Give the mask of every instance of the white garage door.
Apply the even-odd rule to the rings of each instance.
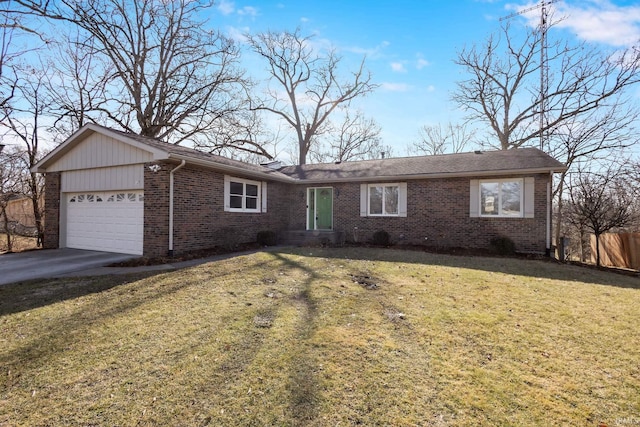
[[[72,248],[142,255],[143,251],[143,205],[144,195],[143,191],[124,191],[120,192],[93,192],[71,193],[67,194],[67,221],[66,246]]]

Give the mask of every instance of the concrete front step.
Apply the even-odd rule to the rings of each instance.
[[[344,233],[339,231],[331,230],[293,230],[284,232],[282,236],[281,243],[290,245],[299,246],[335,245],[340,245],[344,244]]]

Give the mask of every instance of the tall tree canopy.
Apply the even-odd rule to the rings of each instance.
[[[555,131],[601,108],[624,102],[622,98],[626,89],[640,81],[640,50],[634,47],[621,51],[604,54],[597,48],[584,43],[574,45],[558,40],[548,42],[546,58],[549,75],[545,103],[540,95],[541,39],[539,30],[527,27],[524,37],[517,36],[509,26],[504,26],[499,34],[490,36],[483,45],[474,45],[459,52],[456,61],[469,77],[459,82],[453,97],[454,102],[467,111],[470,119],[487,124],[491,131],[489,138],[498,142],[500,149],[514,148],[533,143],[542,131],[552,138]],[[538,118],[544,106],[546,120],[541,128]]]
[[[94,113],[103,114],[110,121],[125,130],[178,143],[196,136],[201,137],[208,131],[214,132],[219,119],[240,109],[245,98],[239,94],[245,81],[237,66],[239,52],[237,46],[229,39],[214,31],[209,31],[201,17],[213,3],[196,0],[171,0],[167,1],[145,0],[56,0],[52,1],[18,0],[20,6],[45,17],[74,24],[80,31],[75,43],[80,47],[78,58],[86,64],[89,56],[99,56],[104,66],[93,69],[98,81],[105,75],[108,80],[104,94],[106,102],[94,102]],[[100,63],[94,58],[94,65]]]
[[[320,143],[319,136],[332,130],[329,118],[336,115],[336,109],[348,107],[351,101],[372,91],[376,86],[372,81],[372,76],[364,69],[364,59],[349,79],[342,80],[338,70],[342,59],[333,49],[321,54],[311,48],[311,38],[302,36],[297,29],[295,32],[267,32],[248,37],[249,43],[255,52],[267,62],[270,84],[265,98],[254,103],[253,109],[271,113],[283,120],[295,132],[299,164],[305,164],[314,145]],[[343,129],[341,135],[346,135]]]

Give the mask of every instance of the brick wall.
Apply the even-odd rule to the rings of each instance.
[[[546,244],[546,187],[549,180],[548,174],[535,175],[535,218],[470,218],[469,213],[469,184],[472,177],[465,178],[407,181],[407,217],[360,217],[360,183],[331,184],[334,190],[334,229],[345,233],[347,241],[369,242],[374,232],[383,229],[390,233],[393,243],[445,247],[487,248],[492,237],[507,236],[514,240],[518,251],[544,252]],[[280,233],[286,230],[304,230],[306,226],[306,192],[309,185],[267,182],[268,206],[267,213],[233,213],[224,211],[224,174],[209,169],[188,165],[175,172],[174,207],[174,253],[178,254],[189,251],[256,241],[257,231],[270,230]],[[154,173],[145,164],[144,171],[145,200],[144,205],[144,254],[151,257],[167,255],[169,248],[169,172],[179,164],[174,162],[160,162],[161,169]],[[47,173],[45,189],[45,248],[58,248],[59,239],[60,173]]]
[[[177,163],[162,162],[157,164],[161,167],[155,172],[149,169],[149,164],[144,164],[144,221],[143,252],[145,256],[154,257],[167,255],[169,246],[168,240],[169,214],[169,183],[170,171],[178,165]]]
[[[43,249],[54,249],[59,247],[60,219],[60,199],[61,193],[60,180],[61,174],[58,172],[48,172],[45,176],[44,201],[45,206],[44,215],[44,228]]]
[[[257,232],[264,230],[271,230],[277,233],[287,229],[290,185],[274,182],[267,182],[267,213],[241,213],[224,211],[224,174],[209,169],[187,165],[174,173],[174,254],[220,246],[229,246],[256,241]],[[145,166],[145,221],[144,252],[145,256],[162,256],[168,254],[169,200],[169,172],[178,164],[164,163],[160,171],[154,173]],[[238,175],[231,175],[239,178],[252,179]]]
[[[546,245],[546,186],[550,177],[546,174],[535,175],[535,218],[473,218],[469,216],[470,204],[469,186],[471,178],[438,179],[407,181],[407,217],[360,217],[360,183],[333,184],[334,192],[334,230],[345,231],[346,241],[370,242],[374,232],[380,230],[389,231],[393,243],[444,247],[487,248],[491,239],[500,236],[509,236],[515,243],[518,251],[529,252],[544,252]],[[298,185],[293,193],[290,213],[291,229],[304,229],[306,224],[306,198],[300,197],[306,190],[307,186]]]

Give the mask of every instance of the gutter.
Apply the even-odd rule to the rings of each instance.
[[[170,196],[169,205],[169,231],[168,254],[169,256],[173,256],[173,243],[174,223],[173,219],[174,213],[174,175],[176,171],[177,171],[186,165],[186,160],[183,159],[179,165],[170,171],[170,179],[169,198]]]

